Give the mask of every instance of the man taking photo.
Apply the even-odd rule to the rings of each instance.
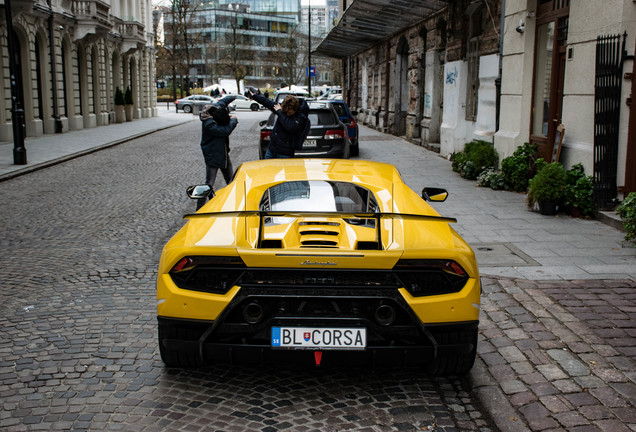
[[[296,149],[300,149],[309,131],[310,123],[308,116],[309,110],[309,106],[305,100],[289,95],[283,100],[282,104],[275,103],[271,100],[258,93],[253,88],[248,88],[245,96],[256,101],[269,109],[277,115],[277,120],[274,125],[270,138],[270,142],[264,158],[266,159],[281,158],[292,158]]]

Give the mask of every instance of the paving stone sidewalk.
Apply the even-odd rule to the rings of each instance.
[[[481,330],[478,361],[471,374],[473,387],[499,427],[507,431],[604,431],[619,432],[636,430],[636,283],[632,280],[582,280],[550,282],[499,278],[483,278],[484,290],[482,301]]]

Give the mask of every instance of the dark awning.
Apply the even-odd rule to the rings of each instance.
[[[342,16],[337,24],[313,52],[318,55],[340,58],[351,56],[364,50],[390,36],[404,29],[448,5],[453,0],[354,0]]]

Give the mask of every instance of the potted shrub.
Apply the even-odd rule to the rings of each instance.
[[[583,165],[579,163],[572,166],[566,173],[567,180],[566,195],[566,203],[569,212],[573,217],[591,216],[595,209],[594,190],[592,177],[585,174]]]
[[[115,94],[115,108],[116,122],[121,124],[124,120],[124,107],[125,103],[124,96],[122,92],[119,87],[116,87]]]
[[[498,155],[492,143],[480,140],[474,140],[474,141],[466,143],[463,151],[452,155],[452,167],[454,171],[460,173],[461,177],[466,179],[475,180],[484,171],[489,168],[495,168],[498,164]]]
[[[566,172],[561,163],[555,162],[548,164],[542,159],[537,159],[537,173],[529,182],[529,187],[527,199],[529,207],[534,207],[535,203],[539,205],[540,213],[546,215],[556,215],[559,205],[563,204],[566,192],[567,180]]]
[[[526,192],[530,179],[535,171],[535,156],[537,149],[536,144],[525,143],[525,144],[517,148],[512,155],[503,159],[501,163],[501,172],[503,179],[504,189],[519,192]]]
[[[631,192],[616,209],[616,213],[623,219],[623,227],[626,233],[625,240],[627,241],[636,242],[636,192]]]
[[[127,87],[124,98],[125,108],[126,120],[128,121],[132,121],[133,119],[133,99],[132,92],[130,88],[131,87]]]

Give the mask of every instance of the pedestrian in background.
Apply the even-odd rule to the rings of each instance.
[[[206,168],[206,178],[205,183],[213,187],[219,168],[227,185],[231,181],[233,174],[233,169],[230,157],[229,137],[238,124],[238,119],[234,116],[230,116],[228,105],[237,97],[231,95],[223,98],[211,105],[205,105],[200,115],[202,123],[201,147],[205,162]],[[197,211],[206,203],[206,198],[197,200]]]
[[[252,88],[248,88],[246,96],[256,101],[269,109],[276,114],[277,118],[271,133],[269,146],[264,157],[265,159],[280,158],[290,158],[294,157],[295,150],[301,148],[311,125],[308,117],[309,109],[307,102],[292,95],[288,95],[281,104],[275,103],[271,100],[258,93]]]

